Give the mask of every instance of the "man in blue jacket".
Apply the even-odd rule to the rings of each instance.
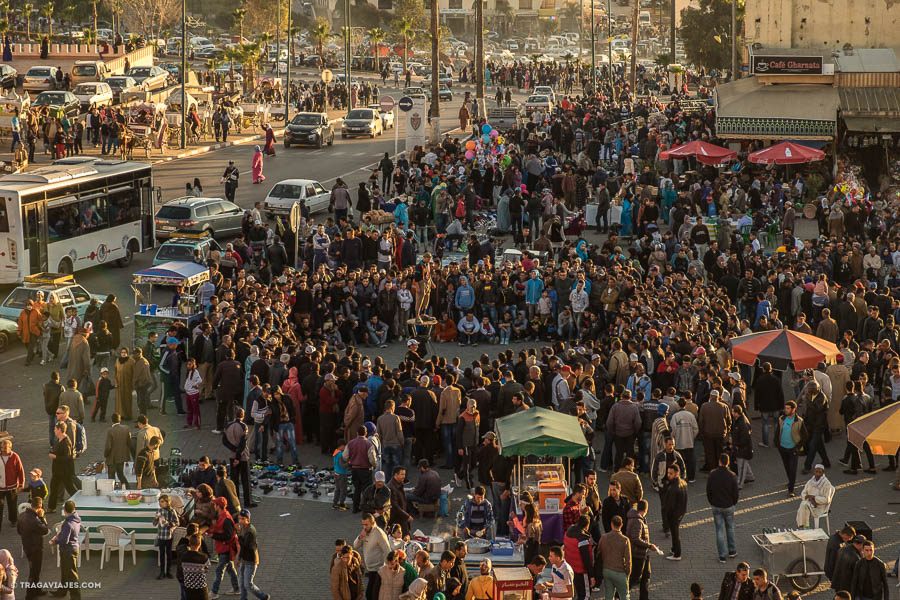
[[[74,501],[69,500],[64,503],[64,511],[65,517],[58,534],[50,540],[50,544],[56,545],[59,553],[61,581],[63,587],[54,591],[50,595],[56,597],[66,597],[67,589],[71,600],[80,600],[81,596],[78,586],[77,558],[79,550],[79,538],[81,522],[80,516],[75,512],[76,508]]]
[[[475,304],[476,297],[474,289],[469,283],[467,277],[461,275],[460,280],[460,284],[456,291],[455,298],[455,305],[460,319],[464,317],[467,312],[472,311]]]

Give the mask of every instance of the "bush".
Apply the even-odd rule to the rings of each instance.
[[[824,178],[820,175],[814,173],[809,176],[806,182],[807,190],[806,201],[814,201],[820,194],[824,190],[825,184]]]

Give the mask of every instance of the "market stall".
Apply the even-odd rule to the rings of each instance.
[[[496,420],[501,456],[517,456],[517,462],[512,475],[512,493],[516,498],[521,491],[529,490],[537,500],[543,528],[542,543],[563,542],[562,510],[570,491],[565,474],[572,471],[560,461],[537,462],[543,457],[554,459],[571,459],[586,456],[588,452],[588,444],[576,417],[541,408],[536,407]],[[517,514],[514,523],[521,532],[519,525],[525,516],[518,512],[518,503],[514,503]]]
[[[134,343],[139,346],[145,342],[150,331],[156,331],[163,337],[173,322],[182,322],[189,332],[201,321],[204,315],[200,300],[199,287],[210,278],[208,269],[204,266],[193,263],[171,261],[134,273],[133,278],[136,294],[135,303],[139,305],[139,310],[135,313],[134,328]],[[162,307],[150,303],[154,286],[167,286],[181,289],[177,306]],[[189,345],[189,339],[185,339],[185,344]]]
[[[179,514],[186,512],[189,516],[193,511],[193,499],[188,496],[184,488],[173,488],[160,490],[143,490],[139,492],[115,491],[101,495],[91,495],[80,490],[70,498],[76,504],[83,528],[87,528],[90,535],[90,550],[101,550],[103,546],[103,536],[99,532],[98,527],[104,525],[113,525],[122,527],[127,533],[134,531],[137,551],[156,551],[157,528],[152,522],[159,508],[158,499],[161,492],[169,495],[172,503],[172,508]],[[132,493],[139,496],[136,502],[130,503],[125,494]]]
[[[752,333],[731,339],[732,354],[736,362],[753,366],[757,363],[770,362],[775,370],[783,370],[791,366],[796,370],[816,368],[819,363],[834,363],[839,353],[838,348],[832,343],[812,335],[785,329],[781,330]]]

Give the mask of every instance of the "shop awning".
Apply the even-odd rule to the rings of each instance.
[[[893,133],[900,132],[900,91],[894,88],[881,87],[877,88],[839,88],[841,116],[847,129],[852,132],[875,133]]]
[[[766,139],[829,140],[835,136],[839,100],[836,88],[826,85],[804,84],[785,84],[761,85],[754,76],[716,86],[716,133],[718,137],[734,139]]]
[[[876,117],[844,117],[843,120],[847,130],[852,132],[873,133],[900,133],[900,118]]]
[[[531,455],[577,458],[588,454],[588,447],[584,434],[576,417],[536,407],[497,419],[496,426],[501,448],[501,456],[524,456]]]

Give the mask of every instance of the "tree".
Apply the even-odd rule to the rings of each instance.
[[[240,42],[243,43],[243,28],[244,20],[248,11],[244,8],[240,8],[233,11],[232,16],[238,28]]]
[[[405,74],[407,70],[407,63],[409,51],[409,43],[415,36],[415,23],[413,19],[407,16],[408,17],[402,17],[394,22],[394,31],[397,36],[403,40],[403,70]]]
[[[97,5],[100,0],[91,0],[92,9],[93,25],[93,38],[94,42],[88,42],[91,43],[96,43],[98,26],[97,25]]]
[[[252,38],[262,32],[285,31],[287,27],[290,13],[290,0],[248,0],[243,8],[247,10],[244,22],[244,30],[248,32],[248,37]],[[280,11],[277,3],[281,2]]]
[[[166,36],[161,33],[178,25],[177,29],[180,33],[181,7],[181,0],[123,0],[121,4],[122,8],[129,16],[129,23],[131,28],[150,36],[153,41]]]
[[[679,36],[684,42],[685,51],[689,63],[703,66],[709,69],[729,69],[731,61],[731,2],[727,0],[699,0],[697,8],[689,7],[682,10]],[[736,30],[741,32],[744,13],[744,0],[737,0],[737,19]]]
[[[274,35],[268,32],[263,32],[257,37],[257,41],[260,45],[260,49],[265,60],[267,60],[269,55],[269,44],[275,39]],[[277,63],[278,57],[275,58],[276,63],[273,68],[277,69]]]
[[[262,52],[261,42],[245,42],[240,45],[240,59],[245,68],[244,70],[246,74],[244,78],[245,90],[253,90],[255,86],[256,67]]]
[[[379,63],[380,65],[380,46],[386,37],[386,32],[380,28],[372,28],[366,32],[369,38],[370,44],[374,45],[375,61],[375,72],[380,73]]]
[[[83,41],[87,44],[97,44],[97,34],[96,29],[86,27],[82,29]]]
[[[32,3],[27,3],[23,5],[23,10],[26,23],[26,40],[30,40],[30,24],[31,14],[34,8]]]
[[[236,47],[227,48],[223,55],[224,60],[228,61],[229,65],[230,78],[232,83],[232,91],[234,88],[235,75],[234,68],[235,61],[241,65],[242,55],[240,48],[235,46]]]
[[[316,47],[322,64],[324,67],[324,44],[332,35],[329,22],[323,17],[319,17],[309,31],[309,35]]]
[[[54,2],[50,1],[43,7],[41,11],[43,15],[47,18],[48,26],[48,37],[52,39],[53,32],[52,31],[52,20],[55,6]]]
[[[413,24],[413,29],[424,29],[426,25],[427,21],[425,17],[425,10],[422,0],[393,0],[394,17],[398,21],[407,18],[411,20]]]
[[[499,19],[504,34],[508,33],[510,29],[514,27],[515,14],[508,1],[498,1],[496,5],[496,14],[495,19]]]
[[[580,4],[577,2],[571,2],[564,6],[561,12],[561,17],[569,23],[567,29],[581,31],[584,19]]]

